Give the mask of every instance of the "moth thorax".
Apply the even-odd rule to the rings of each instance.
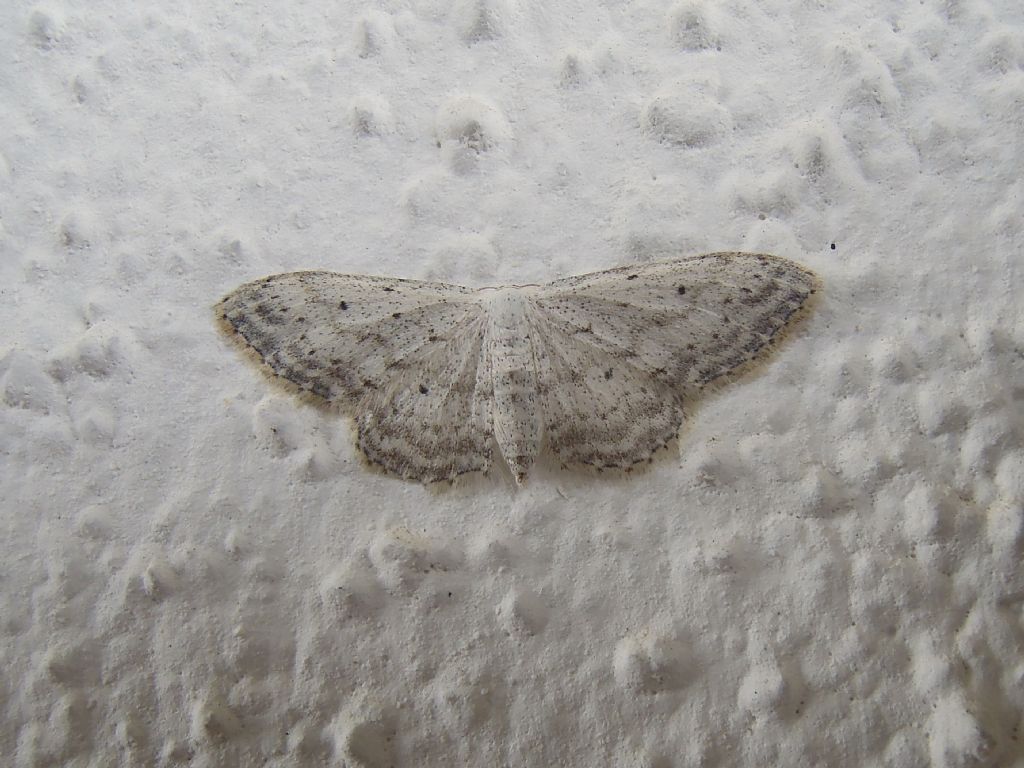
[[[528,309],[527,299],[523,290],[515,288],[501,288],[495,290],[486,297],[485,305],[492,328],[498,328],[521,331],[525,328]]]
[[[499,289],[490,296],[486,305],[489,321],[488,337],[491,356],[492,369],[496,375],[500,373],[528,369],[531,377],[533,373],[533,357],[530,337],[529,308],[527,300],[521,290],[513,288]]]

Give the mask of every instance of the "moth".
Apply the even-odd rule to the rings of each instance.
[[[358,448],[369,462],[403,478],[431,483],[490,469],[498,454],[521,485],[542,453],[552,454],[561,464],[628,469],[644,463],[677,436],[687,410],[708,388],[761,358],[805,310],[820,284],[815,274],[791,261],[766,254],[722,252],[619,267],[542,284],[474,289],[445,283],[317,271],[276,274],[241,285],[215,305],[221,327],[262,363],[265,371],[306,395],[355,420]]]

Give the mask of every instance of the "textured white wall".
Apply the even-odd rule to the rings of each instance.
[[[631,4],[499,2],[118,3],[53,0],[0,6],[0,708],[0,756],[14,766],[198,765],[507,766],[1021,765],[1024,445],[1024,318],[1021,301],[1024,14],[1011,0],[892,3],[687,2]],[[625,483],[540,467],[521,492],[497,475],[441,493],[366,472],[356,458],[346,425],[269,388],[217,334],[210,307],[225,291],[262,274],[311,267],[480,284],[537,282],[636,260],[715,250],[767,251],[797,260],[822,276],[826,294],[815,315],[758,376],[731,386],[695,412],[680,440],[680,455]]]

